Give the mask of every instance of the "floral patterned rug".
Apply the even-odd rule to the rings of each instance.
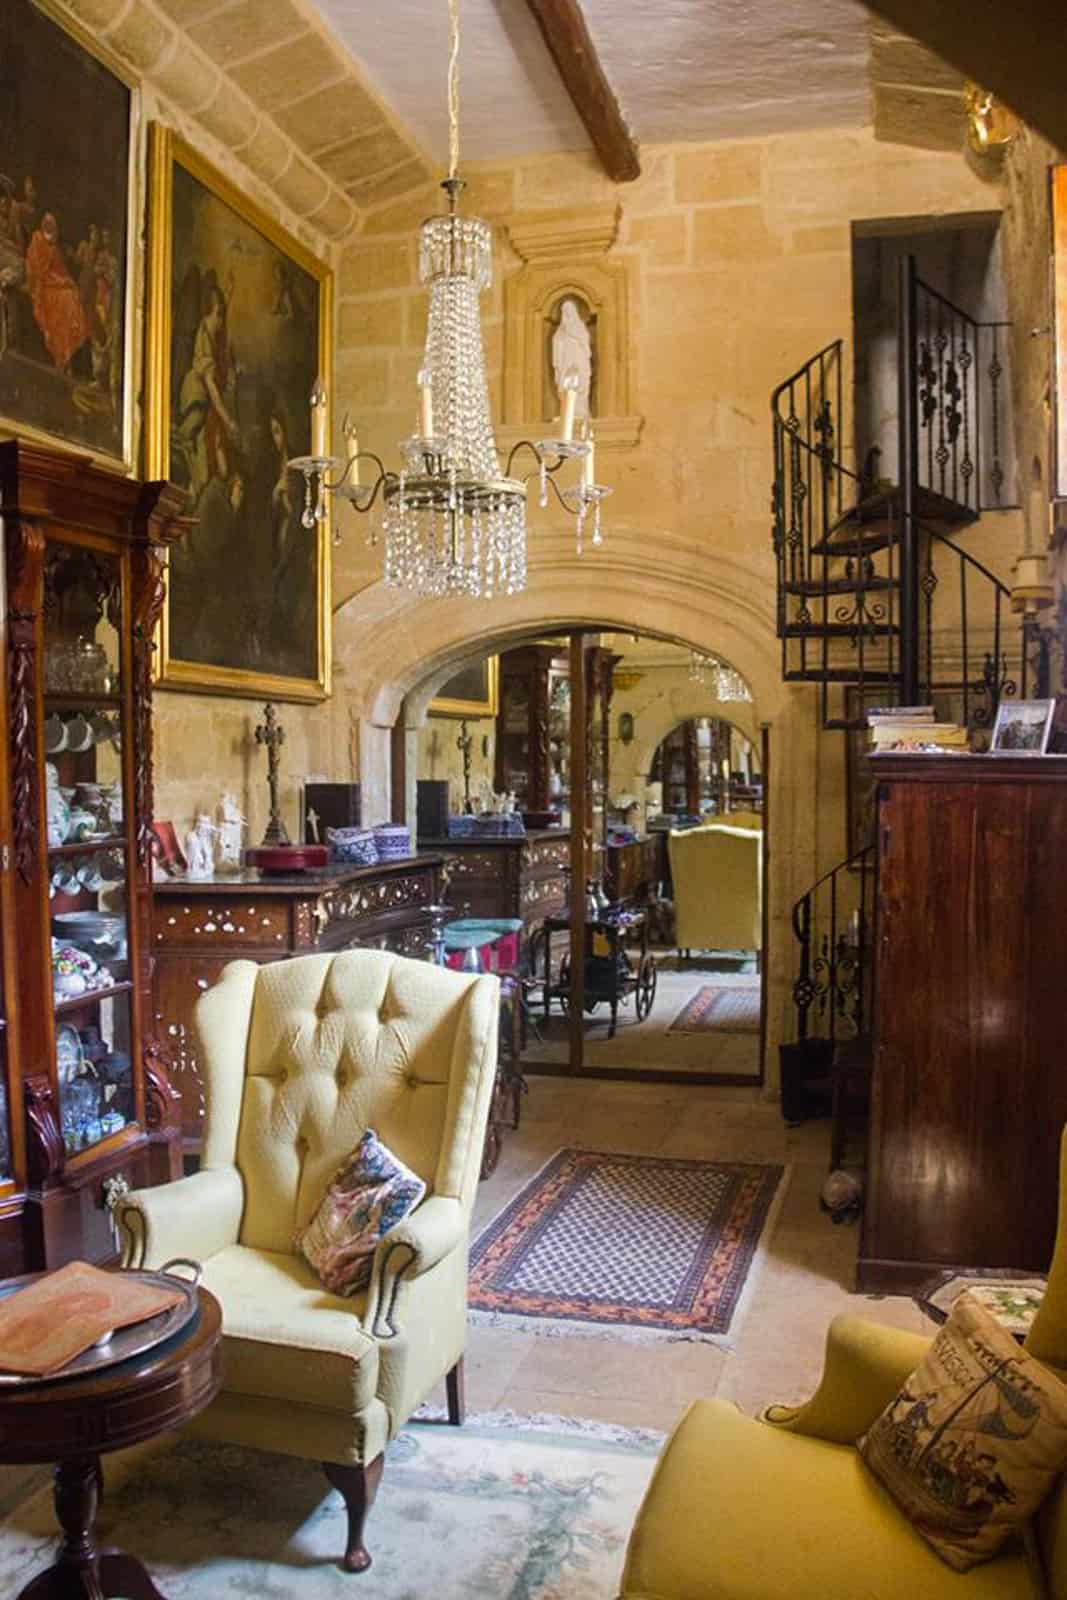
[[[527,1332],[641,1340],[676,1339],[725,1344],[736,1331],[742,1303],[751,1293],[754,1270],[784,1194],[787,1169],[777,1165],[685,1159],[569,1148],[559,1151],[480,1234],[471,1251],[469,1285],[470,1319]]]
[[[367,1577],[347,1576],[337,1565],[347,1524],[341,1497],[330,1490],[317,1463],[189,1439],[128,1467],[106,1488],[98,1525],[104,1542],[130,1550],[144,1560],[167,1600],[293,1600],[352,1600],[357,1592],[382,1600],[597,1600],[614,1600],[629,1532],[663,1439],[657,1432],[499,1412],[471,1418],[463,1429],[409,1423],[390,1447],[379,1493],[366,1528],[373,1569]],[[50,1489],[39,1488],[5,1511],[0,1531],[0,1594],[13,1595],[51,1560],[56,1534]]]
[[[694,1033],[716,1031],[735,1033],[759,1033],[761,995],[759,987],[707,985],[700,987],[669,1025],[668,1032]]]

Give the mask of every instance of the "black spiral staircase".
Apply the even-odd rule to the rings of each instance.
[[[822,727],[851,732],[865,728],[867,712],[878,705],[935,703],[939,718],[965,723],[979,742],[993,723],[1002,694],[1028,694],[1028,655],[1022,622],[1012,614],[1008,588],[958,541],[985,510],[1007,507],[1002,449],[1004,356],[1008,323],[979,323],[919,277],[913,257],[901,261],[897,337],[898,444],[895,477],[883,478],[877,449],[858,466],[846,465],[843,348],[841,340],[828,345],[776,389],[772,397],[774,463],[773,541],[777,572],[777,623],[785,681],[817,685]],[[869,1023],[874,854],[872,837],[860,837],[850,857],[818,880],[794,906],[796,1041],[807,1072],[828,1063],[840,1041],[863,1040]]]

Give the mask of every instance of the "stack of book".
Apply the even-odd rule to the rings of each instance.
[[[959,724],[935,720],[934,706],[877,707],[868,713],[867,720],[870,731],[870,753],[966,753],[969,747],[967,728]]]

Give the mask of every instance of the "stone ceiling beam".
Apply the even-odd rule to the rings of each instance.
[[[640,175],[639,154],[612,87],[604,71],[577,0],[525,0],[537,23],[549,51],[608,177],[615,182],[630,182]]]

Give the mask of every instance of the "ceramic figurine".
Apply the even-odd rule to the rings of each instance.
[[[239,871],[242,865],[243,835],[246,821],[241,812],[236,798],[227,791],[221,798],[218,808],[218,857],[217,866],[220,871]]]
[[[214,874],[214,835],[219,831],[205,812],[197,816],[196,826],[185,836],[186,875],[189,880],[199,881],[211,879]]]
[[[69,804],[60,787],[58,770],[54,763],[46,762],[46,796],[47,840],[49,848],[55,848],[64,843],[68,836],[71,816]]]

